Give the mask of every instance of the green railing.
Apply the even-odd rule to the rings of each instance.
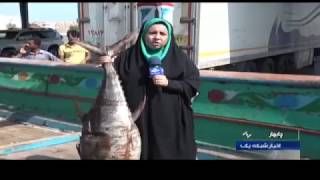
[[[320,158],[320,77],[314,76],[300,76],[229,72],[214,72],[202,71],[200,93],[194,102],[193,106],[195,114],[196,136],[199,144],[212,145],[217,145],[234,150],[236,140],[269,139],[270,132],[278,132],[282,134],[281,139],[301,140],[301,153],[303,157]],[[1,108],[31,113],[80,124],[80,115],[88,111],[93,104],[102,80],[102,69],[91,65],[73,65],[69,66],[59,63],[16,59],[0,58],[0,102]],[[245,132],[251,134],[249,139]]]
[[[302,157],[320,159],[320,77],[314,76],[279,75],[271,74],[228,72],[216,72],[202,71],[201,76],[201,87],[199,96],[194,103],[193,107],[196,114],[196,132],[198,143],[204,142],[208,144],[218,145],[234,149],[236,140],[300,140]]]
[[[79,113],[88,111],[94,101],[101,83],[102,75],[102,70],[95,67],[86,65],[68,66],[58,63],[44,63],[40,61],[31,61],[33,62],[17,59],[6,59],[4,60],[0,60],[0,89],[1,91],[0,102],[4,107],[9,109],[28,112],[35,113],[76,123],[80,123],[79,118]],[[75,108],[80,106],[80,109]]]

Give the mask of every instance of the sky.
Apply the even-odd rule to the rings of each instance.
[[[30,22],[37,21],[76,21],[78,17],[78,6],[76,2],[72,3],[28,3],[29,11],[29,20]],[[5,17],[12,18],[20,18],[19,3],[2,3],[1,1],[0,6],[0,18],[7,18]]]

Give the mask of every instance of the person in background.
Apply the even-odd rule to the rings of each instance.
[[[5,51],[1,53],[0,57],[14,58],[15,57],[18,55],[18,51],[14,49],[10,49],[10,50]]]
[[[59,47],[59,58],[65,62],[72,64],[87,64],[91,56],[90,52],[84,48],[74,43],[75,41],[79,41],[80,39],[80,35],[78,31],[74,30],[70,30],[67,32],[68,42],[64,44]]]
[[[62,61],[51,53],[47,51],[40,49],[41,44],[41,40],[38,38],[32,38],[32,39],[28,41],[26,45],[20,49],[20,51],[16,57],[18,58],[34,60],[43,60],[56,61],[60,62]]]

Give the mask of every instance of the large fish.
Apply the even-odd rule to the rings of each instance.
[[[132,114],[128,107],[125,96],[116,71],[111,63],[106,63],[103,65],[104,71],[104,77],[102,85],[93,108],[86,114],[82,118],[83,125],[81,138],[77,148],[81,159],[90,159],[109,160],[107,159],[122,160],[126,159],[133,160],[140,159],[141,147],[141,138],[137,127],[135,124],[135,120],[137,120],[141,113],[144,107],[146,99],[139,105],[137,110]],[[106,52],[95,47],[81,42],[76,43],[91,51],[100,55],[105,55]]]
[[[129,33],[120,40],[112,45],[106,48],[112,51],[115,56],[117,56],[120,52],[125,50],[135,43],[137,40],[138,36],[138,32],[131,32],[133,33]]]

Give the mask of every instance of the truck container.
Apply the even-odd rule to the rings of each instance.
[[[192,2],[182,3],[133,3],[79,3],[79,22],[83,40],[92,44],[103,47],[108,46],[116,42],[130,32],[134,32],[138,30],[142,23],[146,20],[157,16],[169,20],[173,25],[175,37],[178,43],[194,61],[197,65],[199,69],[212,69],[257,72],[280,73],[290,73],[291,71],[312,65],[318,54],[318,49],[320,46],[320,20],[318,16],[320,5],[319,3],[196,3]]]

